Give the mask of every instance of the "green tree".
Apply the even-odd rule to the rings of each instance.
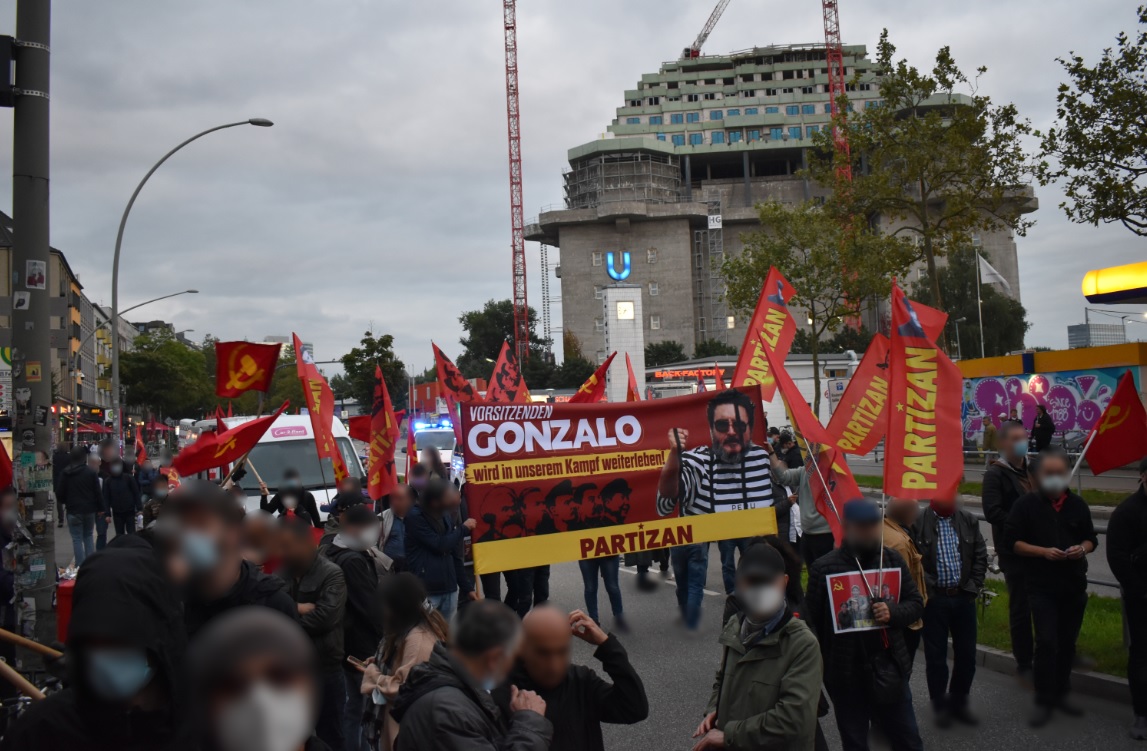
[[[885,29],[878,45],[879,102],[847,115],[847,132],[853,164],[852,183],[841,183],[830,128],[817,135],[808,172],[819,184],[835,187],[828,206],[846,222],[863,217],[865,223],[879,221],[895,235],[914,239],[918,259],[926,263],[930,279],[937,280],[935,259],[956,248],[969,246],[974,232],[1008,229],[1022,236],[1033,223],[1022,215],[1035,164],[1022,143],[1033,130],[1013,104],[997,105],[978,91],[977,80],[987,70],[981,66],[972,80],[958,67],[947,46],[938,51],[932,71],[920,71],[905,60],[894,60],[896,51]],[[933,306],[943,309],[941,290],[935,283],[928,298]]]
[[[1088,66],[1082,56],[1072,53],[1069,59],[1058,59],[1071,80],[1059,86],[1056,123],[1045,133],[1041,133],[1043,158],[1055,160],[1053,165],[1043,161],[1038,175],[1042,184],[1063,180],[1067,200],[1059,205],[1073,222],[1091,224],[1119,222],[1137,235],[1147,236],[1147,107],[1147,6],[1139,6],[1137,13],[1140,31],[1133,37],[1122,31],[1116,38],[1116,49],[1106,48],[1095,66]]]
[[[363,334],[360,344],[341,358],[344,373],[331,379],[331,386],[336,398],[354,398],[368,412],[373,402],[376,366],[381,368],[385,382],[395,409],[404,409],[407,402],[407,377],[405,367],[393,350],[393,336],[388,334],[376,336],[370,330]]]
[[[562,389],[577,389],[593,374],[597,367],[593,362],[581,357],[567,358],[554,370],[549,388]]]
[[[730,345],[715,339],[708,339],[697,344],[693,357],[694,359],[711,358],[726,356],[734,356],[738,354],[738,349]]]
[[[948,255],[947,264],[938,270],[938,282],[946,302],[945,312],[950,316],[947,327],[952,332],[958,326],[960,355],[966,358],[979,357],[981,352],[979,321],[977,310],[977,289],[976,253],[970,247],[953,251]],[[1031,325],[1026,318],[1026,310],[1021,303],[1002,293],[993,284],[980,284],[984,329],[984,353],[988,358],[1023,349],[1025,334]],[[910,295],[921,297],[931,288],[931,279],[923,278],[915,286]],[[953,356],[957,354],[953,344],[950,348]]]
[[[689,358],[680,342],[670,340],[656,343],[647,344],[645,348],[645,362],[647,367],[653,367],[686,360]]]
[[[137,336],[132,350],[120,354],[121,379],[126,391],[126,399],[129,404],[145,407],[159,417],[172,417],[178,419],[198,417],[207,411],[214,402],[213,379],[208,378],[204,353],[180,342],[165,332]]]
[[[508,299],[498,301],[488,300],[481,310],[463,312],[459,319],[465,333],[460,342],[464,350],[454,362],[467,378],[488,378],[493,370],[493,365],[500,353],[504,342],[514,342],[514,322],[512,301]],[[536,334],[537,316],[535,309],[529,308],[530,359],[543,356],[549,342]]]
[[[738,310],[747,314],[756,306],[763,283],[771,267],[781,270],[796,291],[791,303],[805,310],[809,323],[808,347],[813,359],[814,387],[814,412],[819,413],[820,389],[819,351],[825,334],[839,332],[849,318],[857,318],[877,298],[884,298],[889,292],[889,277],[902,274],[911,262],[914,249],[903,238],[843,224],[836,215],[813,202],[792,206],[772,202],[758,206],[762,229],[745,236],[743,254],[725,261],[721,270],[728,284],[727,300]]]

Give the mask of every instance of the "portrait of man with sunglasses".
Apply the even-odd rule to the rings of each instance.
[[[753,401],[741,391],[730,389],[718,393],[706,406],[710,440],[704,445],[686,450],[689,440],[689,430],[677,427],[669,431],[668,439],[670,451],[659,478],[657,508],[660,516],[687,516],[774,506],[771,462],[768,449],[751,441],[756,411]],[[708,542],[672,548],[671,558],[677,583],[678,601],[686,627],[693,629],[698,625],[708,562]],[[727,588],[731,590],[737,548],[744,549],[745,538],[718,542]]]

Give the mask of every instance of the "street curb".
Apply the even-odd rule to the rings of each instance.
[[[1073,670],[1071,680],[1072,690],[1081,694],[1129,706],[1131,702],[1128,680],[1111,675],[1082,670]],[[1016,672],[1015,660],[1010,653],[983,645],[977,645],[977,665],[1001,674],[1014,676]]]

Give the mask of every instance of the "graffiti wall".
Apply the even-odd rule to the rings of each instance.
[[[1110,400],[1119,379],[1128,367],[1107,368],[982,378],[965,378],[964,385],[963,424],[967,443],[981,444],[985,420],[991,420],[998,428],[1001,414],[1007,415],[1014,409],[1025,426],[1030,427],[1035,417],[1037,404],[1046,407],[1056,426],[1057,433],[1064,433],[1068,446],[1073,447],[1092,429]],[[1132,371],[1139,389],[1139,368],[1133,367]]]

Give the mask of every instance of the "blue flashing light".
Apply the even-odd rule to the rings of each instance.
[[[414,425],[415,431],[425,429],[430,425],[425,422],[416,422]]]
[[[451,420],[447,419],[442,419],[438,424],[439,427],[448,428],[452,428],[452,424]]]

